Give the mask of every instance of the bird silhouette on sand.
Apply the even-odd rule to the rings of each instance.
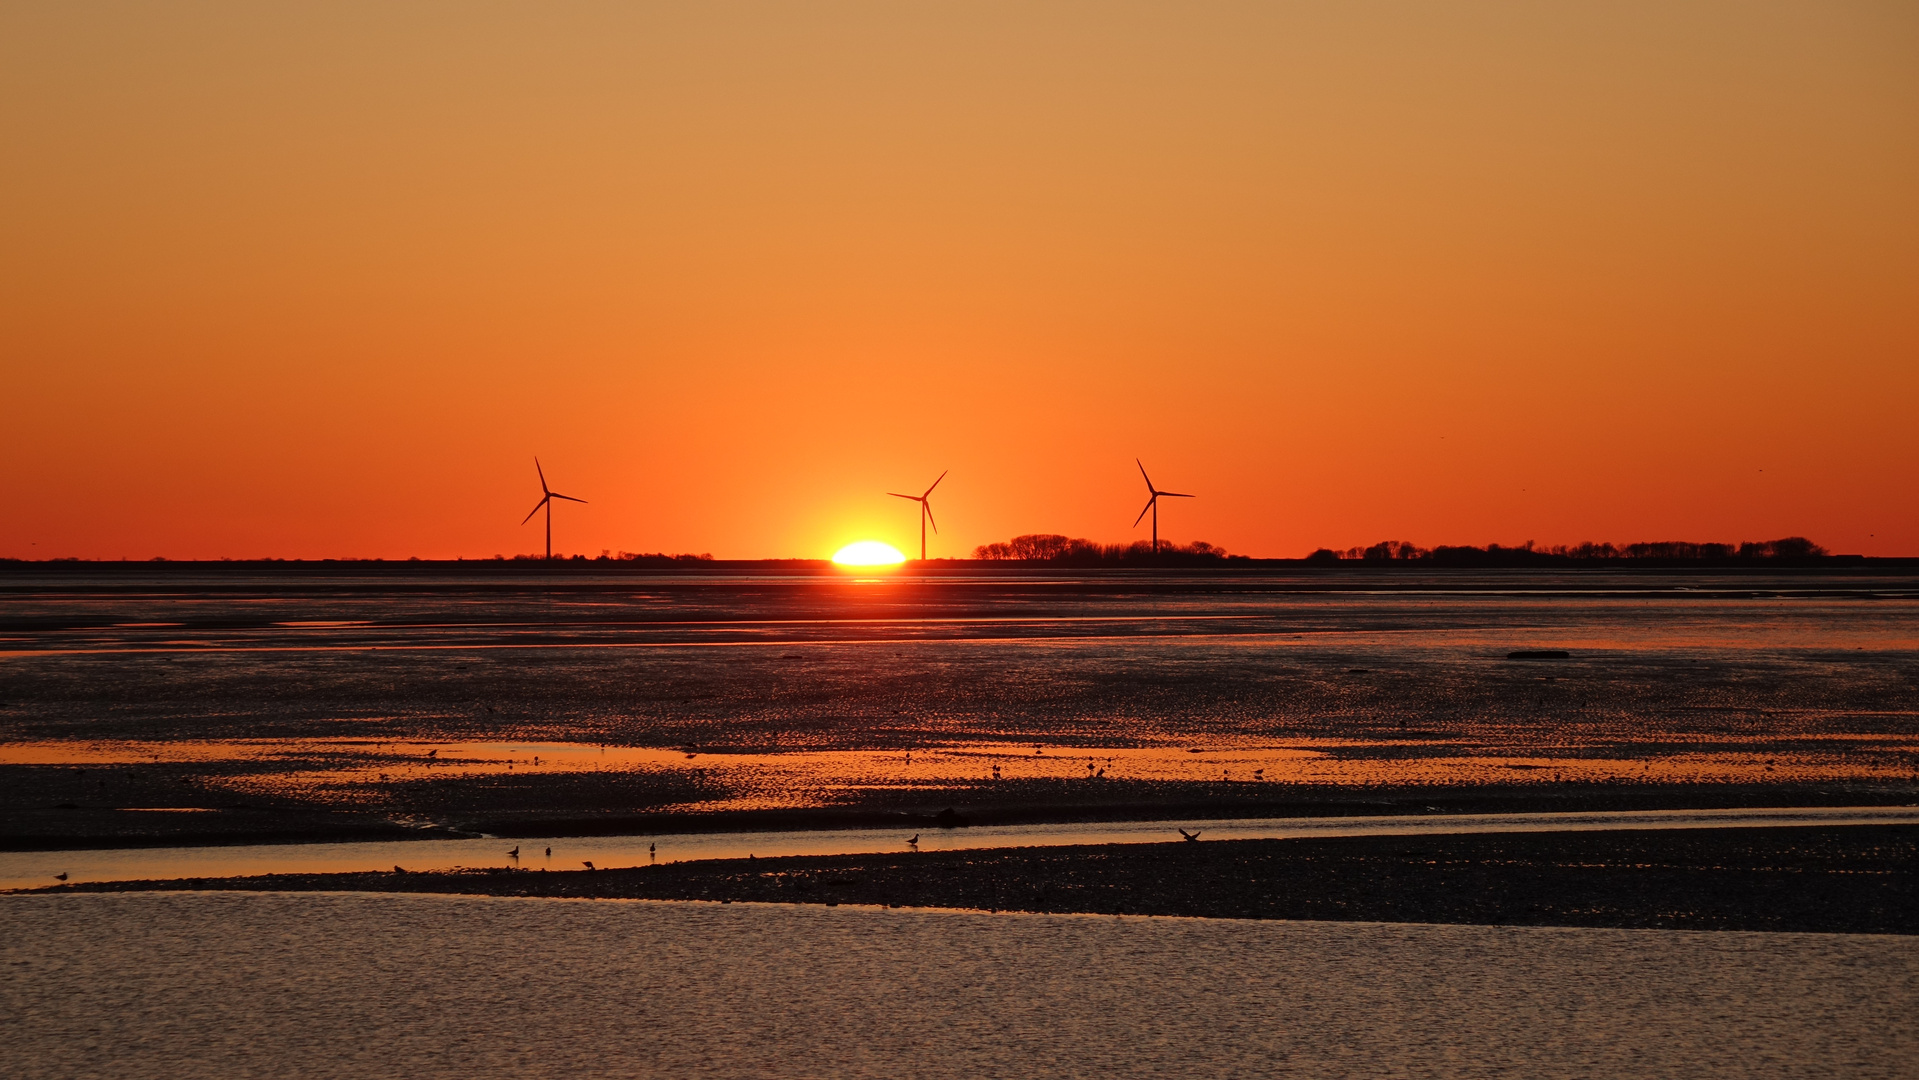
[[[592,861],[583,861],[583,866],[590,871],[596,869]]]
[[[518,859],[520,852],[520,848],[517,846],[507,853],[510,858]]]
[[[916,848],[919,845],[920,835],[916,833],[913,837],[909,838],[906,842],[908,845]]]
[[[1180,834],[1186,842],[1198,842],[1202,832],[1187,833],[1184,829],[1178,829]]]
[[[63,872],[55,876],[56,880],[63,881],[68,880],[69,875],[67,872]]]

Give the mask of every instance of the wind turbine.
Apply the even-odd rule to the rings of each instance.
[[[546,561],[551,562],[551,515],[552,501],[557,498],[586,504],[585,500],[553,492],[548,487],[541,467],[536,456],[536,472],[538,472],[544,496],[522,522],[522,526],[544,507],[546,511]]]
[[[1161,497],[1196,497],[1194,495],[1159,490],[1155,488],[1142,464],[1136,457],[1136,463],[1139,467],[1150,493],[1149,500],[1134,523],[1135,528],[1150,510],[1153,516],[1153,551],[1155,555],[1158,551],[1157,500]]]
[[[945,470],[921,496],[915,496],[888,492],[890,496],[914,501],[920,504],[921,548],[920,561],[926,561],[926,527],[928,522],[932,520],[934,532],[937,533],[937,525],[931,512],[929,498],[931,493],[951,470]]]

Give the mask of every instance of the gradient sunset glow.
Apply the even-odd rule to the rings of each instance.
[[[537,551],[533,455],[589,502],[555,516],[554,548],[820,557],[859,537],[918,553],[915,520],[884,494],[946,470],[933,558],[1029,532],[1144,541],[1135,457],[1205,498],[1183,501],[1161,535],[1271,557],[1397,538],[1421,544],[1813,538],[1836,552],[1919,555],[1919,7],[1892,3],[1357,4],[1032,2],[251,4],[13,4],[0,13],[0,364],[4,364],[0,557],[479,557]]]

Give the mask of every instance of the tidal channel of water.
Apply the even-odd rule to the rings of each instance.
[[[1178,841],[1181,829],[1201,835],[1201,841],[1347,836],[1898,824],[1919,823],[1919,807],[1771,808],[1475,815],[1400,815],[1361,817],[1236,819],[1017,825],[915,830],[889,829],[405,841],[14,852],[0,852],[0,890],[52,885],[61,873],[71,882],[225,877],[267,874],[362,872],[402,867],[413,872],[500,866],[572,870],[589,860],[601,869],[706,859],[978,849]]]

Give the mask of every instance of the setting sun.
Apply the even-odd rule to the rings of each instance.
[[[905,561],[905,556],[895,548],[883,542],[867,540],[853,543],[841,548],[831,559],[837,565],[869,567],[897,565]]]

